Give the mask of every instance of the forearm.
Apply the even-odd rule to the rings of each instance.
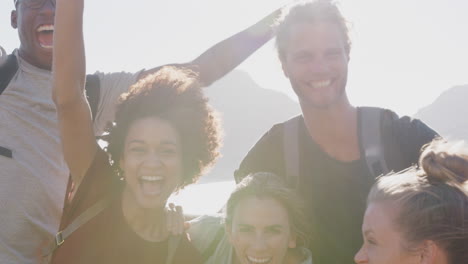
[[[84,0],[57,0],[54,37],[53,66],[53,98],[58,107],[62,107],[67,104],[74,103],[78,100],[82,100],[85,80],[85,56],[83,34],[82,23],[83,25],[83,18]]]
[[[200,79],[205,85],[209,85],[222,77],[231,71],[272,38],[274,34],[273,25],[281,10],[278,9],[250,27],[216,44],[191,62],[191,64],[198,68]]]
[[[219,79],[231,71],[246,59],[253,53],[273,37],[273,30],[272,26],[280,13],[280,9],[278,9],[252,26],[214,45],[192,61],[188,63],[174,64],[167,64],[177,67],[190,69],[196,72],[199,76],[200,81],[207,86]],[[148,75],[156,72],[162,68],[162,65],[143,72],[138,78],[143,78]]]
[[[64,157],[76,186],[78,186],[83,176],[89,167],[91,163],[97,148],[97,144],[95,140],[92,125],[91,113],[86,99],[84,94],[85,76],[85,55],[82,25],[83,21],[83,16],[84,0],[57,0],[55,22],[54,43],[53,66],[53,98],[57,108],[58,117],[61,140]]]

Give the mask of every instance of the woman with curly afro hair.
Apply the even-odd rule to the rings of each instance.
[[[131,87],[128,93],[122,94],[115,116],[115,120],[109,127],[104,139],[108,144],[105,150],[100,148],[93,135],[92,120],[88,103],[84,94],[85,72],[85,58],[82,37],[77,40],[76,34],[82,30],[63,21],[80,21],[80,12],[63,9],[82,8],[79,1],[70,1],[68,6],[57,3],[57,24],[55,33],[54,56],[54,89],[53,98],[57,108],[64,155],[71,174],[72,183],[69,188],[59,232],[50,247],[45,250],[43,255],[53,252],[50,259],[52,263],[139,263],[201,263],[201,257],[185,236],[170,236],[167,226],[166,201],[172,193],[195,181],[217,158],[219,143],[219,127],[214,112],[203,95],[197,76],[190,71],[167,67],[142,79]],[[69,13],[76,17],[63,18],[62,13]]]

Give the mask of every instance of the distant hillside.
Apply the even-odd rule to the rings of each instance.
[[[453,139],[461,139],[468,140],[468,85],[464,85],[462,86],[456,86],[451,88],[443,93],[431,104],[423,108],[416,113],[415,117],[422,120],[437,131],[443,136]]]
[[[242,159],[253,145],[272,125],[286,120],[291,117],[301,112],[298,104],[292,100],[285,94],[271,90],[262,88],[252,80],[252,79],[247,73],[236,70],[231,73],[207,89],[206,91],[211,103],[221,115],[223,123],[224,133],[224,145],[221,151],[223,156],[217,163],[209,175],[204,176],[202,181],[215,181],[220,180],[233,179],[233,172],[237,167]]]
[[[260,87],[246,72],[236,70],[206,89],[210,102],[221,115],[224,129],[224,145],[221,150],[223,157],[219,159],[212,171],[202,178],[202,182],[226,180],[233,179],[233,173],[242,159],[257,140],[275,124],[284,121],[301,112],[298,104],[282,93]],[[445,137],[468,140],[468,85],[452,87],[439,96],[433,103],[417,112],[415,117],[422,120]]]

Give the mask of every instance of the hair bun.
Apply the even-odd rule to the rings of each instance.
[[[467,145],[462,142],[451,143],[438,139],[425,146],[421,155],[419,162],[420,166],[427,176],[429,181],[456,182],[462,184],[468,180],[468,150]]]

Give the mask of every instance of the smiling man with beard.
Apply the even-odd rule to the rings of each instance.
[[[348,99],[346,88],[351,45],[345,20],[335,4],[328,0],[319,0],[294,5],[279,22],[277,29],[277,48],[283,71],[298,97],[302,111],[302,115],[274,126],[261,138],[245,157],[236,173],[237,182],[247,174],[264,171],[272,172],[278,175],[288,175],[288,181],[299,193],[306,202],[306,208],[312,227],[310,238],[312,255],[315,263],[353,263],[353,257],[362,243],[360,230],[368,192],[374,181],[375,177],[392,170],[399,171],[417,162],[421,146],[431,141],[438,134],[420,121],[405,117],[398,117],[394,112],[384,109],[353,106]],[[380,144],[367,144],[377,138],[381,138]],[[366,118],[370,115],[378,118]]]
[[[60,142],[56,108],[52,98],[52,77],[51,73],[54,24],[56,0],[14,0],[15,9],[11,13],[11,26],[18,30],[20,45],[0,67],[0,239],[0,263],[34,263],[35,253],[41,242],[57,233],[70,171],[64,161]],[[197,73],[203,85],[209,85],[233,69],[272,37],[271,25],[278,12],[275,12],[251,27],[213,46],[194,60],[185,64],[172,64],[184,68],[189,68]],[[160,67],[133,73],[116,73],[106,74],[99,72],[87,78],[94,81],[93,89],[89,99],[93,114],[95,135],[101,135],[107,123],[114,118],[115,105],[121,93],[127,91],[131,84],[144,77],[159,70]]]

